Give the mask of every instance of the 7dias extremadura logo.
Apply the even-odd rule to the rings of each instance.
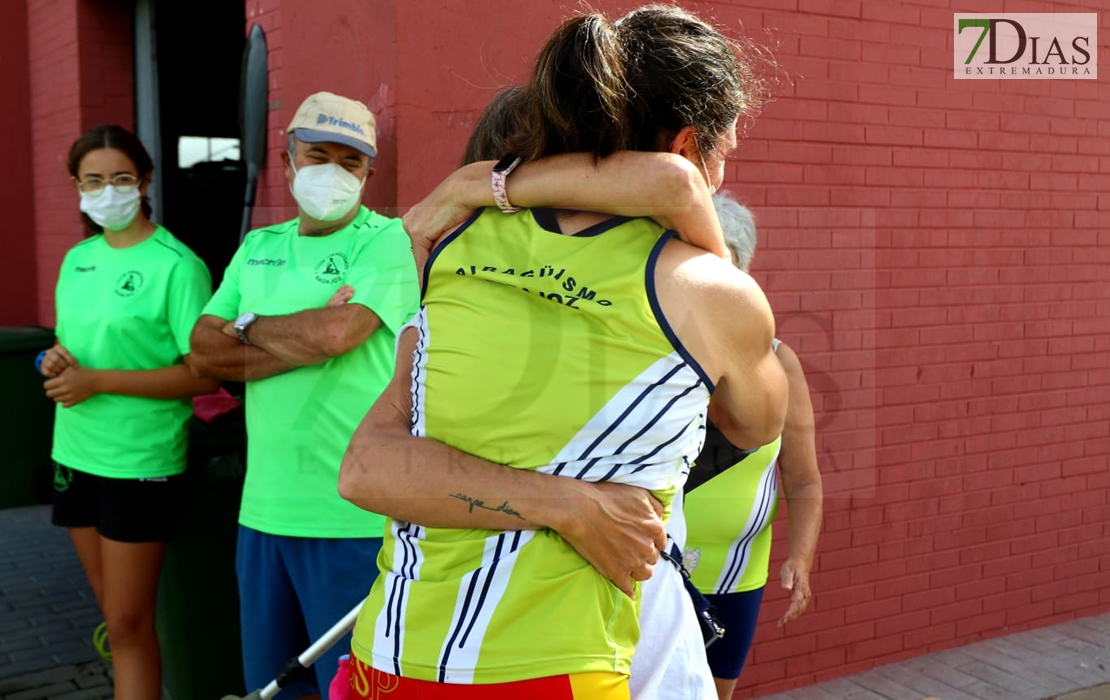
[[[954,78],[962,79],[1097,79],[1097,13],[954,14]]]

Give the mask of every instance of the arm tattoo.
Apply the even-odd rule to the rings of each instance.
[[[469,512],[473,512],[474,508],[479,508],[497,512],[501,512],[519,519],[524,520],[523,516],[517,511],[508,505],[508,501],[505,501],[501,504],[495,507],[487,506],[483,500],[474,498],[461,493],[451,494],[451,497],[465,502],[469,504]]]

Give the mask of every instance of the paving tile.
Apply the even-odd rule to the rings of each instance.
[[[30,624],[26,619],[18,618],[9,620],[2,617],[0,617],[0,637],[7,633],[28,628]]]
[[[889,700],[921,700],[921,693],[872,670],[866,672],[852,675],[852,682]]]
[[[976,645],[971,645],[967,647],[946,650],[929,655],[928,657],[943,665],[955,668],[966,663],[972,662],[976,659],[964,651]]]
[[[1060,696],[1053,700],[1110,700],[1110,685],[1105,684],[1092,688],[1090,688]]]
[[[1035,684],[1020,677],[1009,671],[1004,670],[993,664],[984,660],[979,660],[959,667],[960,670],[970,675],[975,676],[997,687],[1016,693],[1028,694],[1032,697],[1037,697],[1037,691],[1041,689]]]
[[[1016,645],[1009,645],[1001,640],[992,640],[991,645],[992,654],[989,658],[983,657],[985,662],[1005,672],[1011,677],[1023,679],[1050,692],[1059,692],[1071,689],[1075,687],[1070,681],[1038,666],[1039,659],[1017,656],[1008,652],[1014,649],[1022,649]]]
[[[894,664],[873,669],[874,672],[913,689],[918,694],[915,700],[920,700],[921,697],[935,697],[944,700],[977,700],[974,697],[940,679],[919,673],[901,664]],[[979,682],[975,677],[966,676],[970,683]]]
[[[827,681],[819,684],[821,688],[838,698],[846,698],[853,697],[857,694],[866,691],[866,689],[854,683],[850,677]]]
[[[948,663],[937,660],[936,654],[911,660],[906,662],[907,668],[918,672],[925,676],[935,679],[955,688],[962,688],[980,681],[977,677],[964,673]],[[973,659],[967,657],[966,662],[970,663]]]
[[[105,687],[82,689],[60,695],[52,700],[108,700],[112,697],[111,686],[103,686]]]
[[[840,696],[835,695],[823,689],[821,684],[817,684],[796,689],[789,691],[788,694],[782,694],[784,696],[779,700],[787,700],[787,695],[789,696],[789,700],[840,700]],[[770,696],[774,698],[779,696]]]
[[[1110,681],[1110,673],[1093,665],[1078,657],[1066,658],[1068,659],[1055,658],[1043,659],[1040,664],[1042,668],[1054,674],[1068,679],[1073,682],[1075,688],[1083,688]]]
[[[56,683],[9,694],[4,696],[4,700],[53,700],[64,692],[76,690],[75,685],[68,683]]]
[[[10,679],[0,681],[0,696],[55,682],[74,680],[79,676],[76,666],[71,668],[46,670],[41,672]]]
[[[44,625],[28,626],[24,627],[8,632],[0,634],[0,652],[4,649],[9,642],[28,637],[41,637],[48,634],[63,631],[73,634],[73,629],[68,620],[62,619]]]
[[[1037,695],[1028,695],[1001,688],[985,681],[981,681],[963,689],[981,700],[1037,700],[1041,697]]]
[[[761,696],[759,700],[842,700],[842,696],[831,693],[824,689],[824,684],[814,684],[771,695]]]
[[[1061,646],[1099,660],[1110,660],[1110,649],[1076,637],[1072,637],[1061,642]]]

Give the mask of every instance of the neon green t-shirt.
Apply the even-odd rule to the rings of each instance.
[[[611,218],[573,236],[561,235],[553,211],[532,209],[509,216],[491,207],[438,248],[430,268],[422,310],[412,322],[420,330],[412,378],[414,433],[497,463],[572,479],[630,484],[653,491],[665,506],[665,518],[683,471],[699,450],[711,383],[679,343],[663,317],[654,293],[655,260],[671,236],[650,220]],[[391,519],[378,560],[380,573],[360,614],[352,640],[354,654],[376,668],[406,677],[448,683],[489,684],[571,673],[627,673],[638,636],[638,604],[605,579],[561,537],[551,532],[428,528]]]
[[[336,489],[343,454],[358,424],[393,376],[396,333],[419,307],[419,290],[410,242],[398,219],[385,218],[363,207],[350,225],[329,235],[316,237],[298,235],[299,219],[250,232],[228,266],[224,280],[203,313],[230,320],[249,310],[261,316],[289,314],[322,307],[344,283],[355,289],[351,303],[361,304],[375,313],[383,323],[359,348],[319,365],[308,366],[247,384],[246,413],[248,440],[247,471],[239,518],[240,524],[273,535],[332,538],[382,537],[384,517],[363,510],[340,498]]]
[[[82,367],[103,370],[155,370],[178,364],[189,351],[189,335],[211,293],[211,278],[205,265],[190,249],[159,225],[148,239],[130,248],[114,249],[98,234],[76,245],[65,255],[56,289],[56,336]],[[115,478],[156,478],[182,473],[185,467],[188,419],[192,411],[189,399],[162,400],[101,393],[68,409],[57,404],[52,459],[65,466],[100,476]]]

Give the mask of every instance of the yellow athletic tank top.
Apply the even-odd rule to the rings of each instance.
[[[411,324],[420,330],[412,381],[414,435],[429,437],[496,463],[578,479],[633,484],[654,492],[667,506],[703,441],[705,413],[712,385],[663,320],[653,289],[655,261],[670,236],[650,220],[613,218],[572,236],[560,235],[552,210],[528,210],[509,215],[487,208],[456,232],[437,251],[429,265],[423,308]],[[600,575],[560,537],[552,532],[437,529],[391,520],[379,560],[380,573],[360,616],[352,644],[356,654],[381,670],[406,677],[453,683],[501,683],[568,673],[627,672],[638,635],[637,604]]]

